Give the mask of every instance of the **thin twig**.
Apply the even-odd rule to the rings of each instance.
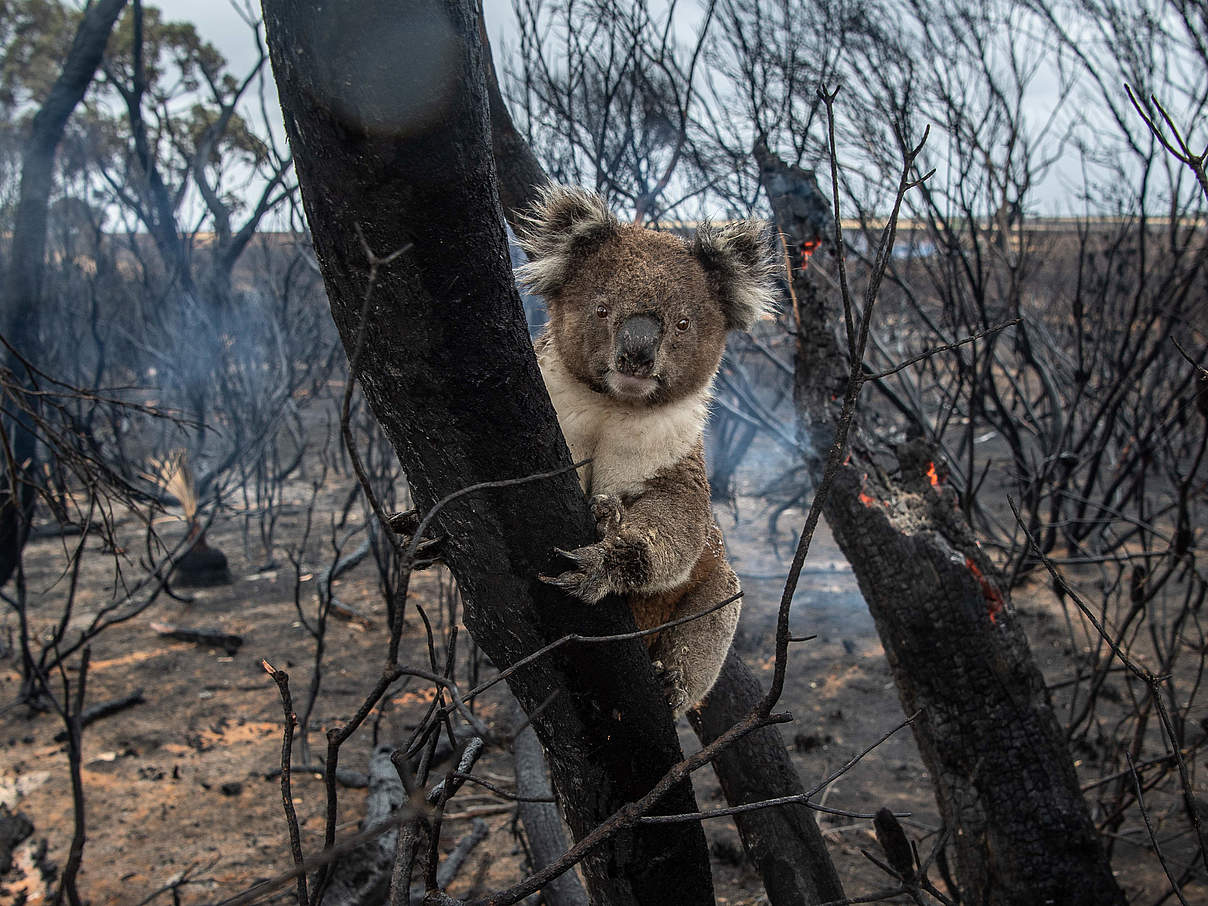
[[[287,821],[291,852],[297,873],[297,897],[299,906],[310,906],[306,875],[303,869],[305,861],[301,847],[299,827],[292,797],[291,779],[292,742],[296,716],[293,710],[288,673],[275,668],[266,660],[261,660],[262,667],[274,680],[279,690],[284,717],[284,725],[281,758],[281,792],[283,807]]]
[[[645,816],[639,819],[639,824],[666,824],[728,816],[780,805],[799,803],[816,810],[860,818],[873,818],[875,814],[859,814],[817,805],[808,800],[848,771],[868,754],[900,730],[914,721],[922,712],[917,711],[911,715],[829,775],[819,784],[807,792],[750,803],[726,808],[674,815]],[[897,817],[910,817],[904,813]]]
[[[954,342],[942,344],[911,357],[895,367],[873,374],[864,375],[863,379],[867,382],[881,380],[898,373],[924,360],[943,352],[956,349],[1021,323],[1022,318],[1016,318],[1011,320],[985,329]]]
[[[1153,848],[1171,885],[1174,894],[1184,906],[1189,906],[1182,893],[1180,886],[1172,874],[1164,855],[1157,841],[1154,830],[1144,803],[1140,778],[1134,766],[1131,753],[1125,750],[1125,755],[1134,784],[1138,806],[1140,810]]]
[[[1162,726],[1164,738],[1176,762],[1179,775],[1185,812],[1196,835],[1202,862],[1208,867],[1208,840],[1200,820],[1188,771],[1175,729],[1162,695],[1162,684],[1166,678],[1157,675],[1133,661],[1121,648],[1119,644],[1104,627],[1081,597],[1069,584],[1042,550],[1031,532],[1024,523],[1014,500],[1008,496],[1008,503],[1033,552],[1041,561],[1060,590],[1067,595],[1090,622],[1113,653],[1130,672],[1146,685]]]

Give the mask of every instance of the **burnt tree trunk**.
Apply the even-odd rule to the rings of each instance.
[[[23,152],[21,179],[11,241],[9,266],[4,280],[3,331],[9,346],[3,358],[11,379],[22,389],[33,389],[37,379],[26,363],[41,364],[41,294],[44,275],[49,196],[53,185],[55,156],[67,122],[93,80],[115,22],[127,0],[99,0],[84,13],[62,69],[42,107],[35,114]],[[38,411],[37,398],[31,394],[8,408],[13,415],[4,417],[8,441],[5,452],[11,456],[0,489],[0,587],[7,583],[18,568],[34,512],[38,482],[37,443],[34,426]],[[23,608],[19,614],[23,682],[22,697],[36,697],[39,682],[28,643],[28,628]]]
[[[535,578],[555,570],[553,547],[574,548],[596,539],[592,521],[539,373],[511,272],[494,175],[481,47],[472,3],[417,0],[402,5],[384,0],[346,5],[265,0],[264,12],[271,56],[313,239],[336,323],[370,405],[398,453],[420,509],[472,484],[562,469],[554,478],[471,494],[442,509],[433,529],[448,538],[445,556],[465,598],[464,623],[497,667],[504,667],[564,633],[604,634],[632,628],[632,616],[619,598],[588,608]],[[671,717],[641,641],[565,647],[508,678],[509,686],[528,713],[550,700],[534,720],[572,833],[579,839],[623,805],[647,792],[681,756]],[[622,831],[592,851],[582,864],[588,888],[597,904],[713,903],[705,839],[698,823]],[[659,803],[669,814],[695,810],[691,786],[684,782]],[[361,236],[377,256],[399,255],[381,267],[373,287]],[[362,327],[364,344],[358,359],[355,352]]]
[[[814,904],[844,900],[845,894],[810,808],[801,802],[737,814],[734,819],[747,856],[760,874],[770,905],[781,906],[792,904]],[[802,794],[804,789],[778,727],[766,727],[750,733],[725,749],[713,764],[730,807],[775,798]],[[732,647],[717,681],[698,711],[688,712],[692,724],[703,745],[708,745],[756,707],[766,694],[763,685]]]
[[[771,906],[801,906],[845,899],[842,886],[812,812],[807,806],[799,804],[753,811],[734,817],[745,852],[760,874]],[[778,726],[768,726],[748,734],[731,745],[713,764],[730,807],[799,794],[805,792]],[[494,157],[499,176],[500,196],[508,222],[517,228],[525,208],[537,200],[539,188],[550,181],[522,136],[518,133],[502,98],[495,69],[488,58],[487,78]],[[759,680],[732,647],[714,686],[698,710],[689,713],[690,722],[702,743],[707,745],[752,712],[766,695]],[[485,42],[486,28],[480,14],[479,26]]]
[[[912,727],[932,779],[941,813],[954,842],[962,901],[970,904],[1096,906],[1124,903],[1083,799],[1061,727],[1051,706],[1045,685],[991,562],[981,551],[957,505],[956,495],[939,481],[944,471],[920,441],[901,445],[896,452],[900,467],[897,479],[879,474],[857,437],[851,463],[840,469],[823,512],[855,575],[876,624],[906,714],[923,711]],[[795,392],[811,470],[819,477],[837,417],[835,397],[849,368],[835,332],[842,317],[835,311],[833,294],[814,276],[826,263],[827,251],[803,257],[800,243],[811,238],[804,212],[818,190],[811,177],[761,149],[756,151],[763,181],[788,247],[798,338]]]
[[[515,230],[519,225],[516,217],[538,199],[540,188],[548,184],[550,180],[526,140],[517,130],[502,95],[487,35],[485,20],[480,6],[478,14],[478,25],[485,56],[485,73],[491,128],[491,140],[496,169],[498,194],[505,216]]]

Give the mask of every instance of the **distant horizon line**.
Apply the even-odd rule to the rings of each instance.
[[[1113,226],[1139,220],[1139,215],[1102,215],[1089,217],[1071,216],[1024,216],[1010,224],[1010,230],[1030,229],[1043,231],[1082,225]],[[1145,218],[1146,222],[1158,227],[1167,226],[1176,221],[1179,225],[1192,226],[1208,224],[1208,212],[1200,215],[1185,215],[1174,218],[1167,216],[1150,216]],[[703,223],[726,224],[733,219],[700,220],[677,220],[660,222],[658,227],[668,230],[694,229]],[[863,221],[857,218],[842,218],[841,225],[844,230],[866,227],[882,229],[889,220],[883,216]],[[897,225],[898,230],[924,230],[930,228],[932,221],[913,218],[899,218]],[[267,229],[256,231],[255,236],[296,238],[307,235],[305,232]],[[151,238],[151,233],[145,230],[125,231],[106,231],[102,235],[111,236],[134,236]],[[183,234],[193,240],[213,241],[216,234],[212,229]],[[973,219],[980,226],[990,227],[996,225],[996,218],[987,216]],[[950,219],[951,224],[962,225],[968,222],[968,217]],[[12,230],[0,231],[0,238],[7,240],[11,238]]]

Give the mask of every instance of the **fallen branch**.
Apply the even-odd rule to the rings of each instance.
[[[135,705],[146,702],[141,688],[125,696],[100,703],[86,708],[80,718],[81,730],[95,721],[112,715]],[[55,743],[67,741],[68,737],[66,731],[60,731],[54,738]]]
[[[214,629],[194,629],[153,622],[149,625],[159,636],[209,647],[222,648],[228,656],[233,656],[243,644],[243,640],[241,636]]]

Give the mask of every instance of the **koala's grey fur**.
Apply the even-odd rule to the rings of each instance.
[[[547,189],[532,212],[520,240],[530,259],[517,275],[549,304],[550,324],[536,342],[537,359],[574,460],[593,459],[581,472],[581,482],[591,501],[601,541],[564,554],[575,567],[550,580],[590,604],[613,592],[626,596],[641,629],[704,610],[738,593],[740,584],[726,560],[722,536],[712,516],[701,436],[728,329],[748,329],[774,303],[773,263],[763,222],[746,220],[721,226],[701,225],[692,241],[618,222],[599,196],[581,189],[556,186]],[[717,678],[738,622],[738,601],[703,617],[646,638],[676,716],[700,702]],[[632,324],[662,331],[644,349],[641,365],[623,364],[622,335]]]

